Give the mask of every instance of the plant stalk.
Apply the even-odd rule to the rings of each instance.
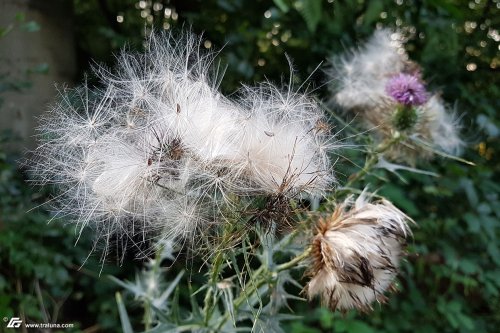
[[[368,156],[362,169],[356,173],[350,176],[348,182],[344,186],[344,188],[348,188],[352,186],[356,182],[361,179],[370,172],[372,168],[376,165],[379,160],[380,155],[388,150],[393,146],[398,143],[403,139],[401,133],[395,132],[392,138],[385,140],[378,145]]]

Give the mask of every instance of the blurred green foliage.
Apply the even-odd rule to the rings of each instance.
[[[400,293],[392,296],[387,304],[376,308],[374,314],[364,315],[352,312],[343,316],[304,302],[292,302],[295,314],[304,316],[303,320],[288,323],[285,331],[294,333],[321,332],[496,332],[500,323],[500,157],[500,118],[497,113],[500,97],[498,85],[500,2],[491,0],[395,0],[273,0],[175,0],[151,1],[123,0],[74,0],[75,20],[81,73],[88,71],[89,59],[113,64],[112,54],[128,43],[130,47],[140,49],[142,38],[153,25],[157,29],[178,29],[188,26],[203,35],[205,48],[223,48],[219,56],[227,71],[221,88],[226,92],[233,92],[242,83],[251,83],[267,79],[276,82],[289,79],[290,67],[285,54],[291,58],[296,74],[294,78],[298,86],[311,75],[306,85],[320,97],[327,97],[326,79],[321,71],[315,71],[318,65],[368,37],[376,27],[399,27],[411,36],[406,46],[412,59],[420,63],[431,87],[442,91],[444,99],[456,106],[457,113],[462,115],[463,138],[469,143],[462,156],[476,164],[471,166],[444,159],[424,163],[423,168],[441,174],[439,178],[403,173],[404,180],[392,174],[378,174],[390,180],[384,185],[375,177],[370,178],[371,184],[417,221],[407,260],[403,262],[399,283]],[[71,267],[90,247],[73,247],[74,236],[71,230],[54,224],[45,225],[48,214],[35,210],[27,213],[35,201],[43,200],[25,186],[11,159],[4,155],[0,158],[0,242],[2,249],[0,256],[0,313],[14,316],[20,303],[24,303],[25,311],[35,318],[42,316],[34,282],[43,280],[42,289],[56,299],[80,297],[92,304],[87,306],[91,313],[107,313],[104,332],[117,323],[117,310],[112,297],[112,287],[102,277],[98,284],[92,277],[78,283]],[[345,160],[338,165],[346,171],[339,174],[340,180],[356,168]],[[21,296],[15,289],[19,278],[24,286]],[[360,158],[355,153],[344,153],[356,161]]]

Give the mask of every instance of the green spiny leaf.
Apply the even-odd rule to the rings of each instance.
[[[133,333],[133,331],[128,314],[125,307],[120,293],[118,291],[116,294],[116,299],[118,306],[121,324],[122,325],[123,333]]]

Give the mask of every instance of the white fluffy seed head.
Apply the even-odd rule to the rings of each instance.
[[[354,203],[351,197],[338,206],[332,215],[319,220],[316,234],[312,242],[312,262],[308,274],[311,278],[306,287],[307,294],[310,299],[316,296],[320,297],[323,304],[334,310],[348,310],[354,308],[364,311],[371,309],[371,305],[374,301],[383,302],[386,298],[383,294],[391,288],[402,256],[406,238],[410,232],[408,225],[410,218],[386,200],[371,202],[364,192]]]
[[[340,58],[333,59],[333,64],[328,74],[331,78],[332,103],[336,104],[348,111],[357,114],[367,129],[373,130],[374,136],[380,141],[392,137],[396,129],[393,120],[394,114],[398,107],[398,103],[387,94],[386,89],[388,81],[396,75],[404,73],[417,77],[421,76],[419,66],[410,60],[403,46],[405,40],[401,33],[386,29],[376,31],[370,39],[361,47]],[[459,136],[459,122],[447,109],[438,94],[434,94],[422,106],[416,106],[417,122],[408,132],[409,136],[424,142],[435,149],[451,154],[459,154],[463,143]],[[409,141],[391,148],[385,152],[386,157],[393,160],[414,164],[417,158],[427,158],[432,156],[432,151],[423,149]]]
[[[302,95],[290,91],[284,92],[279,90],[271,84],[267,83],[254,88],[245,87],[242,93],[244,97],[242,105],[244,109],[249,110],[248,114],[243,114],[240,122],[242,127],[238,140],[240,144],[238,160],[247,175],[257,185],[257,190],[269,194],[282,194],[287,195],[299,192],[306,192],[321,195],[332,185],[333,179],[331,175],[328,154],[332,147],[330,143],[331,137],[319,124],[327,123],[320,108],[311,100]]]
[[[394,32],[388,29],[383,29],[376,31],[366,44],[360,47],[339,58],[332,59],[332,66],[328,72],[332,80],[331,86],[333,101],[342,107],[348,109],[363,107],[375,107],[380,103],[380,99],[386,96],[385,89],[385,85],[388,79],[393,75],[403,71],[410,66],[407,55],[403,47],[404,38],[400,33]]]
[[[461,127],[458,117],[447,109],[439,94],[434,94],[422,107],[422,113],[425,118],[427,125],[426,127],[428,131],[422,138],[431,142],[443,151],[449,154],[455,155],[459,155],[465,143],[460,139],[459,132]]]
[[[292,197],[302,193],[322,194],[333,184],[328,154],[334,148],[333,137],[323,125],[326,121],[319,107],[306,96],[289,90],[285,92],[268,83],[254,88],[244,87],[240,99],[230,100],[218,92],[218,76],[211,69],[213,54],[200,53],[200,40],[188,32],[177,36],[172,34],[150,35],[146,52],[139,55],[124,51],[118,58],[118,67],[112,71],[98,65],[94,70],[101,84],[98,88],[83,87],[62,92],[60,101],[44,117],[40,126],[40,145],[34,153],[36,157],[32,162],[33,175],[40,184],[58,184],[62,192],[56,197],[58,213],[74,217],[76,223],[92,226],[108,239],[114,232],[129,237],[141,232],[148,235],[163,230],[161,237],[172,239],[191,239],[195,231],[218,221],[235,196],[250,197],[255,195]]]

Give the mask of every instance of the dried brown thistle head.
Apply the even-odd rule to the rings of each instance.
[[[334,310],[348,310],[354,308],[363,311],[371,310],[371,303],[375,301],[382,302],[386,301],[385,291],[394,289],[393,282],[405,244],[405,238],[410,232],[407,224],[411,219],[385,199],[371,203],[363,192],[354,203],[351,197],[338,206],[332,215],[318,219],[316,234],[312,240],[311,265],[307,273],[311,279],[306,287],[306,293],[310,299],[319,295],[323,304]]]

